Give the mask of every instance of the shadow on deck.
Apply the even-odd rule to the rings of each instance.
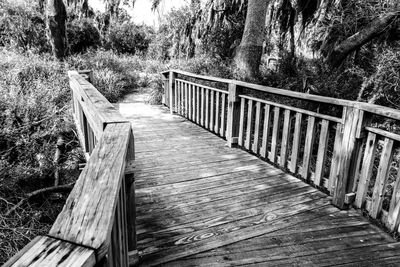
[[[119,103],[120,112],[131,121],[135,133],[136,165],[135,179],[136,187],[138,249],[142,265],[185,266],[224,266],[247,265],[270,266],[328,266],[332,265],[355,266],[398,266],[400,262],[400,244],[354,210],[342,211],[331,205],[331,198],[311,186],[256,157],[238,148],[229,148],[223,139],[180,116],[170,114],[166,107],[145,105],[140,99],[132,103]]]

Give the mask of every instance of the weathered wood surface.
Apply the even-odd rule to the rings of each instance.
[[[126,122],[126,120],[120,115],[118,111],[97,89],[82,76],[76,71],[70,71],[68,72],[71,90],[72,90],[75,103],[77,105],[81,108],[84,113],[87,120],[96,137],[99,138],[104,129],[107,124],[111,123],[115,123]]]
[[[171,72],[175,74],[187,76],[201,80],[208,81],[219,82],[239,86],[243,88],[247,88],[275,95],[281,95],[283,96],[322,103],[347,107],[351,107],[394,119],[400,120],[400,110],[381,106],[373,104],[361,102],[347,100],[321,96],[303,93],[287,90],[249,83],[241,81],[227,79],[195,74],[180,70],[170,70],[162,72],[164,75]]]
[[[118,124],[111,124],[107,126],[103,135],[93,152],[86,167],[81,174],[74,188],[70,194],[63,209],[57,218],[50,231],[49,236],[92,248],[96,250],[96,254],[99,259],[107,253],[111,231],[113,226],[115,212],[117,205],[125,172],[125,165],[131,133],[131,125],[128,123],[120,123]]]
[[[316,189],[289,175],[256,157],[238,148],[230,148],[223,139],[179,116],[170,115],[167,108],[151,106],[138,102],[133,104],[120,104],[120,111],[131,121],[135,131],[136,167],[135,172],[137,216],[138,249],[142,266],[160,265],[173,266],[223,266],[246,265],[271,266],[324,266],[332,265],[365,266],[372,262],[377,266],[396,265],[400,263],[400,245],[384,232],[371,224],[354,210],[342,211],[331,205],[331,198]],[[239,135],[239,143],[244,143],[246,133],[242,131]],[[268,105],[265,112],[269,115],[270,111]]]
[[[37,267],[46,266],[69,267],[73,267],[94,266],[96,262],[95,251],[91,249],[79,246],[48,237],[37,237],[6,263],[3,267],[15,266],[17,267],[24,266]]]

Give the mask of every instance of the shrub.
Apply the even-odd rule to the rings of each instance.
[[[150,29],[144,25],[140,26],[134,24],[130,22],[125,22],[121,24],[115,24],[111,27],[109,32],[107,36],[106,44],[106,48],[114,51],[118,53],[128,54],[145,53],[148,49],[151,38],[152,33]]]
[[[92,20],[88,19],[77,19],[72,21],[67,24],[67,35],[69,43],[70,53],[74,54],[75,53],[81,53],[86,51],[90,48],[98,48],[101,44],[101,38],[100,34],[98,30],[94,25]]]
[[[6,46],[10,48],[20,50],[24,52],[28,51],[39,52],[45,52],[50,51],[50,47],[47,42],[45,30],[45,22],[40,13],[36,10],[32,4],[27,3],[23,7],[21,2],[20,4],[6,1],[0,1],[0,46]]]
[[[115,102],[120,99],[126,94],[136,89],[139,78],[137,71],[142,67],[140,62],[136,57],[120,56],[110,51],[92,51],[87,54],[72,56],[67,59],[69,69],[88,69],[93,70],[94,78],[93,85],[111,102]]]
[[[51,202],[42,197],[38,197],[27,203],[10,216],[5,216],[5,212],[28,193],[41,188],[54,185],[54,172],[55,166],[53,162],[57,138],[62,135],[67,144],[64,156],[61,160],[60,183],[70,183],[77,177],[77,162],[81,159],[77,141],[74,134],[74,128],[70,112],[70,95],[66,73],[62,64],[52,60],[50,55],[24,55],[0,50],[0,56],[2,60],[0,64],[0,111],[0,253],[0,264],[13,255],[17,250],[22,248],[30,239],[37,235],[46,233],[63,205],[63,197]]]

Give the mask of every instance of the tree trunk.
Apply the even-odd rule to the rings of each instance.
[[[106,3],[106,11],[110,17],[110,22],[114,22],[114,23],[118,21],[119,12],[120,0],[107,0]]]
[[[257,76],[259,72],[259,68],[262,54],[264,37],[264,32],[266,17],[267,6],[269,1],[265,0],[249,0],[248,3],[246,19],[244,31],[240,45],[238,51],[236,55],[235,60],[236,67],[240,73],[244,75],[245,78],[253,79]]]
[[[361,47],[373,39],[388,31],[391,28],[396,27],[400,23],[395,23],[400,17],[400,11],[399,12],[387,14],[378,18],[373,21],[365,28],[353,35],[348,38],[335,47],[331,54],[327,57],[327,61],[331,66],[335,67],[339,66],[350,53]]]
[[[46,23],[47,37],[51,45],[53,54],[58,60],[63,60],[67,53],[67,49],[68,45],[67,46],[66,29],[66,21],[67,17],[66,10],[63,0],[48,0],[46,7]]]

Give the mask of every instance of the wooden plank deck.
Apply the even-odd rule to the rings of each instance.
[[[120,112],[131,120],[135,135],[136,165],[135,169],[138,236],[138,246],[143,266],[228,266],[245,265],[268,266],[400,266],[400,243],[396,243],[390,236],[353,210],[341,211],[330,204],[330,197],[241,149],[226,147],[226,141],[181,117],[171,115],[165,107],[145,105],[138,97],[131,103],[120,103]]]

